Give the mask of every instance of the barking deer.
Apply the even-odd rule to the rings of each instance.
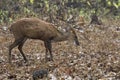
[[[44,45],[46,49],[45,59],[47,60],[48,59],[47,57],[48,51],[50,55],[50,60],[53,60],[52,49],[51,51],[52,47],[51,43],[54,42],[58,42],[67,40],[71,39],[75,41],[76,45],[79,45],[79,42],[76,34],[73,28],[70,27],[66,28],[66,32],[62,32],[57,29],[53,24],[46,22],[37,18],[24,18],[22,19],[21,19],[13,23],[10,28],[9,28],[12,33],[13,33],[15,40],[9,47],[9,63],[11,63],[11,53],[12,49],[16,47],[17,45],[18,47],[18,49],[22,55],[25,61],[27,61],[27,58],[25,56],[23,51],[22,50],[23,45],[27,39],[38,39],[43,41],[44,43]]]

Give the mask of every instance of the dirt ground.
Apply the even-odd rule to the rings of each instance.
[[[4,29],[5,26],[0,25],[0,80],[33,80],[32,77],[33,72],[38,70],[47,69],[48,71],[48,76],[40,80],[120,80],[120,21],[116,20],[108,20],[102,25],[98,25],[82,26],[83,30],[76,30],[76,32],[78,36],[80,44],[80,46],[76,46],[70,41],[61,42],[52,44],[52,48],[54,61],[45,62],[45,50],[43,42],[38,40],[27,40],[23,48],[23,50],[29,62],[25,64],[23,58],[17,48],[13,49],[12,54],[12,65],[8,65],[8,46],[14,41],[14,37],[11,33]]]

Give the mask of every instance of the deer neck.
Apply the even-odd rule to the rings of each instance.
[[[65,41],[68,40],[70,36],[69,32],[60,32],[56,35],[58,36],[54,39],[54,43],[55,42]]]

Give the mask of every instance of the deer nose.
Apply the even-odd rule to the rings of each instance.
[[[74,43],[75,45],[79,46],[80,44],[78,40],[75,40]]]
[[[78,46],[81,44],[77,41],[76,44]]]
[[[74,42],[78,47],[80,44],[77,37],[74,38]]]

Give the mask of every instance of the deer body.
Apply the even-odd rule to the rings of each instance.
[[[52,47],[51,42],[55,42],[64,41],[70,39],[70,38],[75,40],[76,44],[79,45],[79,43],[76,35],[73,29],[71,28],[68,29],[68,32],[65,32],[63,33],[58,30],[57,31],[57,27],[56,29],[55,26],[47,22],[41,20],[37,18],[24,18],[22,19],[17,21],[11,25],[10,30],[13,34],[15,38],[15,41],[10,45],[9,50],[9,62],[11,62],[11,52],[14,47],[18,46],[18,48],[23,57],[26,62],[27,60],[22,50],[23,45],[26,40],[29,39],[38,39],[43,41],[46,49],[46,54],[45,58],[47,59],[47,54],[49,50],[50,56],[50,60],[54,59],[53,58],[52,53],[52,49],[51,51]]]

